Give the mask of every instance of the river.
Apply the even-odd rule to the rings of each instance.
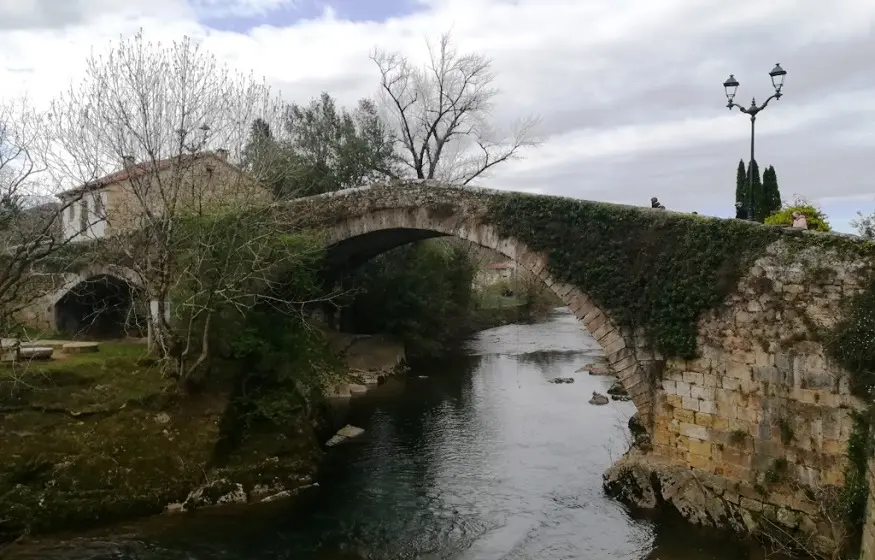
[[[199,560],[354,559],[553,560],[737,560],[765,558],[764,551],[752,544],[705,535],[680,524],[658,524],[631,516],[625,507],[603,495],[601,474],[626,448],[627,420],[635,410],[631,403],[613,402],[603,407],[587,404],[593,391],[605,392],[612,380],[574,372],[602,352],[567,310],[558,309],[544,324],[511,325],[484,331],[471,341],[467,358],[412,372],[352,401],[340,413],[345,421],[367,430],[361,438],[329,450],[318,486],[293,503],[223,509],[143,520],[84,535],[50,538],[14,548],[10,560]],[[574,376],[574,384],[550,384],[550,378]]]

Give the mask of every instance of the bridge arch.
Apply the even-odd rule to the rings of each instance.
[[[328,269],[354,269],[374,257],[401,245],[434,237],[453,236],[499,252],[538,278],[559,297],[603,348],[607,361],[631,397],[645,425],[650,425],[652,406],[652,385],[649,372],[656,357],[643,352],[636,345],[636,337],[627,330],[619,328],[608,313],[576,286],[556,280],[547,270],[547,255],[533,251],[517,238],[501,236],[494,227],[461,213],[437,212],[423,208],[378,208],[341,220],[324,229]]]
[[[141,336],[142,323],[138,306],[142,298],[137,297],[137,291],[143,288],[138,276],[130,269],[114,265],[90,267],[78,273],[69,275],[63,286],[51,296],[51,306],[55,328],[73,337],[104,338],[123,338],[127,336]]]

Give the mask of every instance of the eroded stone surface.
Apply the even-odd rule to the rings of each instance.
[[[834,537],[838,528],[822,521],[818,523],[813,520],[821,505],[802,490],[782,491],[779,503],[768,495],[772,489],[739,482],[731,483],[721,476],[684,465],[658,459],[633,451],[613,465],[604,475],[604,485],[606,492],[634,508],[649,510],[672,509],[692,523],[708,527],[731,530],[741,534],[756,534],[790,545],[794,542],[804,542],[811,552],[830,555],[837,547]]]
[[[18,358],[32,360],[50,360],[53,354],[53,348],[49,347],[21,347],[18,352]]]
[[[91,353],[99,351],[99,342],[70,342],[62,345],[62,350],[66,353]]]
[[[849,373],[830,360],[813,326],[828,329],[841,319],[846,310],[843,299],[860,292],[862,261],[819,246],[800,251],[781,241],[773,244],[738,283],[736,291],[719,308],[699,319],[699,358],[692,360],[668,359],[653,391],[652,453],[637,464],[674,465],[672,471],[659,470],[669,488],[681,485],[681,502],[695,504],[698,488],[682,470],[688,470],[721,496],[720,504],[709,498],[706,507],[677,508],[694,522],[726,518],[723,526],[762,534],[774,524],[792,528],[822,549],[835,546],[834,532],[822,511],[800,495],[828,495],[843,484],[854,411],[866,406],[850,392]],[[746,489],[744,493],[727,489],[736,487]],[[769,514],[764,523],[757,514]],[[765,495],[752,489],[767,489]]]

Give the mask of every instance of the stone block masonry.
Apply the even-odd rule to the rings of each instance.
[[[853,413],[866,405],[850,393],[849,373],[829,360],[819,336],[843,316],[847,299],[861,291],[864,263],[818,246],[800,252],[797,246],[780,241],[770,246],[720,308],[700,319],[698,333],[699,358],[691,360],[668,359],[653,400],[652,454],[632,453],[606,473],[606,486],[634,503],[660,501],[669,502],[691,520],[708,525],[723,526],[800,543],[820,553],[831,554],[846,536],[843,524],[831,521],[827,509],[843,483],[849,439],[854,428]],[[653,475],[661,484],[652,485]]]

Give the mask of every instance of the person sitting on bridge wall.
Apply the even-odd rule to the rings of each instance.
[[[651,200],[651,208],[665,209],[665,207],[658,201],[657,197],[652,197]]]
[[[793,228],[808,229],[808,225],[806,216],[800,212],[792,212],[793,221],[792,226]]]

